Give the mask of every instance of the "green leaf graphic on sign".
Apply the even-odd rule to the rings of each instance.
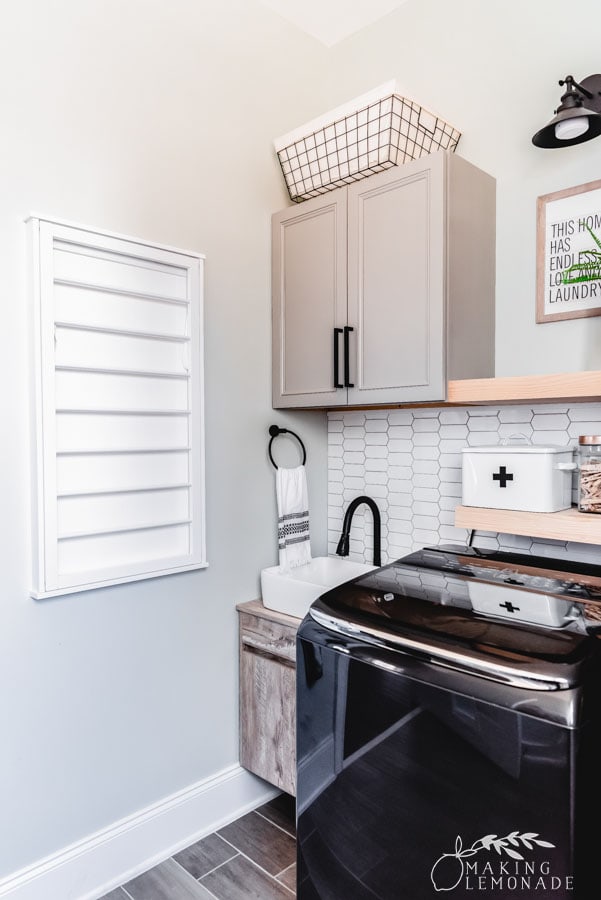
[[[562,284],[572,284],[597,280],[601,280],[601,242],[588,225],[584,223],[585,227],[590,234],[599,250],[584,250],[579,252],[578,257],[578,262],[569,267],[563,274],[562,279]]]

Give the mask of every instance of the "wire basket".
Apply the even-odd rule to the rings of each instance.
[[[391,94],[365,106],[276,150],[291,199],[300,202],[397,165],[443,150],[454,151],[461,136],[460,132],[416,103],[397,94]]]

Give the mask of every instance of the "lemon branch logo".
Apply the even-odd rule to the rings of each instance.
[[[463,860],[480,852],[495,850],[499,856],[506,855],[515,860],[523,860],[524,856],[518,851],[522,846],[532,851],[535,846],[547,848],[553,848],[555,844],[539,839],[538,833],[526,832],[522,834],[515,831],[504,837],[499,837],[495,834],[490,834],[478,839],[469,847],[464,848],[461,836],[457,836],[455,843],[455,851],[451,853],[444,853],[434,864],[431,871],[431,880],[436,891],[450,891],[455,889],[464,877],[465,868]]]

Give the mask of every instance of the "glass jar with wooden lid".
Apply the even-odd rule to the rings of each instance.
[[[579,440],[578,454],[579,474],[578,501],[578,508],[581,512],[592,513],[601,513],[601,435],[580,435]]]

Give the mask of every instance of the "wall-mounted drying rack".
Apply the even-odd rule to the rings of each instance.
[[[32,280],[36,354],[33,384],[36,444],[34,493],[36,497],[32,597],[41,598],[205,567],[203,360],[202,299],[203,257],[52,220],[30,219],[31,254],[38,274]]]
[[[276,425],[269,426],[269,433],[271,437],[268,447],[268,452],[271,463],[277,469],[278,467],[272,455],[272,445],[275,438],[283,434],[289,434],[298,441],[302,449],[303,454],[302,465],[305,465],[306,461],[306,449],[302,440],[296,433],[288,429],[280,427]]]

